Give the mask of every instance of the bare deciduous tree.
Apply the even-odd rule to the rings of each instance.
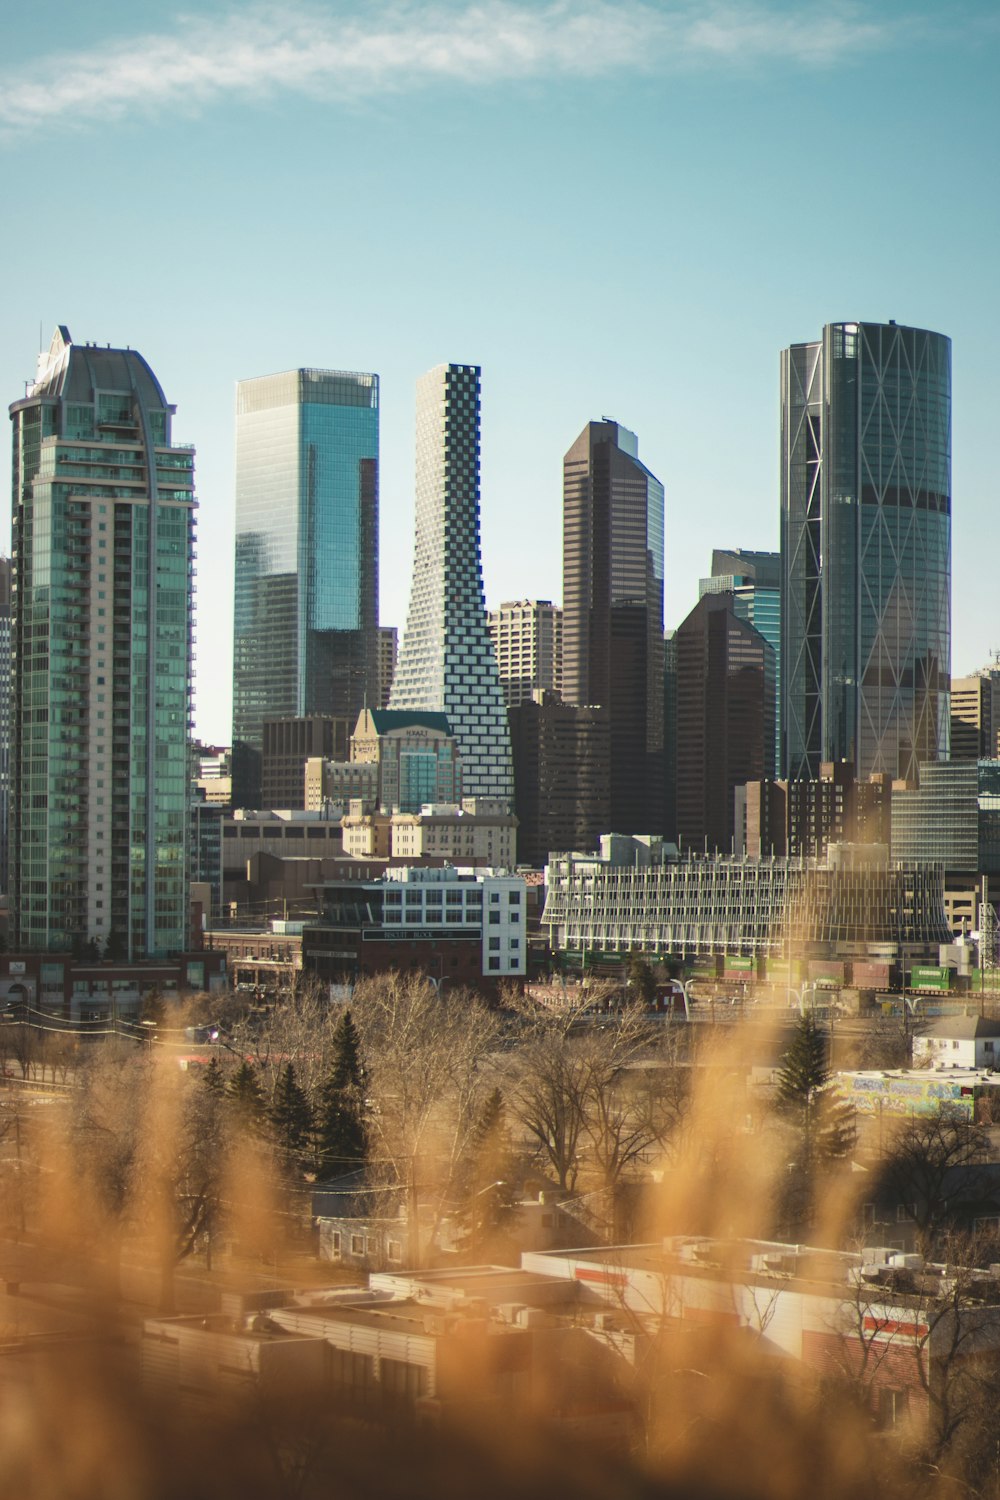
[[[433,1243],[452,1195],[464,1149],[488,1084],[483,1068],[499,1039],[499,1021],[478,996],[462,989],[440,993],[425,976],[390,974],[362,982],[356,988],[351,1005],[365,1060],[366,1129],[372,1166],[390,1181],[411,1186],[411,1215],[415,1215],[417,1196],[434,1207],[429,1237]]]
[[[539,1155],[564,1192],[571,1192],[588,1179],[595,1185],[613,1190],[652,1146],[662,1144],[676,1115],[676,1097],[672,1082],[638,1070],[636,1064],[652,1055],[655,1032],[639,1007],[627,1007],[597,1020],[583,1017],[579,1011],[522,1010],[517,1044],[509,1057],[509,1095],[511,1111],[535,1145]]]
[[[941,1109],[936,1115],[908,1119],[895,1133],[889,1145],[883,1179],[907,1218],[914,1225],[918,1249],[927,1256],[934,1251],[936,1241],[960,1210],[971,1211],[986,1197],[988,1186],[986,1165],[989,1142],[987,1133],[965,1116]]]

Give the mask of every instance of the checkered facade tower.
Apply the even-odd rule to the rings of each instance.
[[[413,581],[408,618],[390,697],[390,709],[445,712],[459,744],[464,794],[513,800],[512,758],[505,704],[485,609],[480,548],[480,367],[454,364],[436,367],[418,380],[416,415],[416,525]]]

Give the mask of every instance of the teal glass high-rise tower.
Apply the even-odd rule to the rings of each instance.
[[[187,844],[188,806],[187,746],[191,693],[191,633],[194,518],[193,449],[172,444],[172,408],[147,362],[134,350],[73,344],[66,328],[59,327],[24,398],[10,407],[13,424],[13,657],[10,839],[14,941],[26,950],[65,951],[91,939],[129,958],[164,956],[188,947]]]
[[[828,324],[819,342],[794,345],[783,352],[781,364],[782,764],[787,777],[816,779],[821,761],[850,760],[861,779],[875,772],[916,781],[920,764],[945,759],[949,748],[951,501],[951,346],[948,337],[916,328],[859,322]]]
[[[262,730],[264,718],[326,714],[348,717],[352,725],[363,708],[380,703],[378,620],[378,501],[379,383],[376,374],[301,369],[239,382],[237,389],[233,757],[234,801],[241,806],[260,806]]]

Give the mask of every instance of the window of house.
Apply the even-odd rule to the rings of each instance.
[[[331,1250],[334,1257],[339,1258],[341,1254],[341,1232],[334,1232],[331,1237]]]
[[[393,1240],[389,1240],[387,1246],[387,1255],[389,1260],[399,1262],[402,1257],[402,1251],[401,1242]]]
[[[916,1218],[916,1207],[915,1203],[902,1203],[897,1204],[896,1219],[897,1223],[902,1223],[907,1222]]]
[[[359,1256],[364,1254],[364,1247],[365,1243],[363,1235],[351,1235],[351,1254]]]

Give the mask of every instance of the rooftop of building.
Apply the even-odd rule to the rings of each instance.
[[[814,1246],[758,1240],[722,1240],[704,1236],[675,1236],[658,1243],[524,1253],[521,1263],[527,1268],[542,1270],[547,1262],[556,1276],[567,1274],[612,1293],[623,1293],[633,1272],[660,1278],[680,1275],[802,1292],[816,1296],[863,1295],[871,1300],[883,1300],[889,1293],[897,1304],[946,1294],[953,1284],[954,1268],[884,1246],[865,1246],[856,1251],[837,1251]],[[1000,1307],[1000,1265],[968,1272],[968,1300]]]
[[[39,354],[35,381],[28,385],[27,398],[50,397],[62,398],[83,404],[94,403],[97,393],[135,393],[145,407],[151,409],[172,410],[155,375],[143,356],[134,350],[99,346],[95,343],[74,344],[67,326],[59,325],[54,332],[48,351]]]
[[[447,715],[442,712],[381,709],[367,710],[376,733],[382,735],[413,728],[429,729],[448,737],[452,737],[452,729]],[[355,731],[356,736],[362,732],[364,716],[363,713]]]
[[[977,1015],[955,1015],[941,1018],[926,1029],[924,1036],[945,1039],[964,1040],[1000,1037],[1000,1021]]]

